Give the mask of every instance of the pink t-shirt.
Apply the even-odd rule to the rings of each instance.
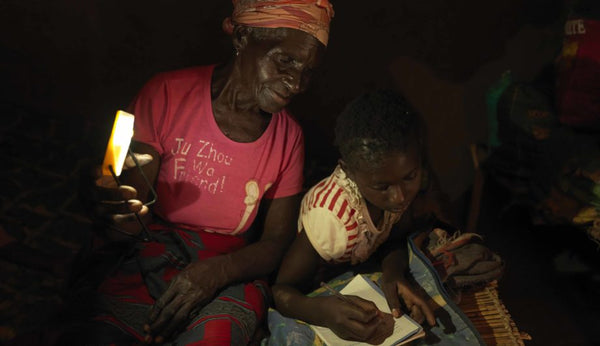
[[[161,154],[161,164],[156,187],[158,198],[154,211],[166,220],[192,229],[229,234],[236,234],[246,231],[255,218],[259,203],[262,198],[276,198],[294,195],[301,191],[303,181],[304,141],[300,125],[284,110],[273,115],[267,129],[256,141],[249,143],[234,142],[223,134],[215,121],[212,108],[210,82],[214,65],[186,69],[157,75],[146,84],[135,99],[129,110],[135,115],[135,140],[152,145]]]

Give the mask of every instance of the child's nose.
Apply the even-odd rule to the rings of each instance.
[[[405,200],[405,196],[402,185],[394,185],[391,192],[390,197],[390,202],[395,205],[399,206],[403,204]]]

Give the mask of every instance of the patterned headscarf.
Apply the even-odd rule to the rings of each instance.
[[[274,28],[291,28],[303,31],[315,37],[327,47],[329,32],[329,26],[331,19],[334,15],[333,7],[328,0],[232,0],[234,8],[232,16],[225,19],[223,23],[223,28],[227,33],[231,34],[233,30],[233,24],[239,24],[253,27]]]

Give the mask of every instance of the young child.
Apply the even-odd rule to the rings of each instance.
[[[333,173],[309,190],[303,199],[299,221],[299,234],[283,259],[273,291],[276,309],[284,316],[327,327],[343,339],[379,343],[392,333],[393,326],[383,321],[392,317],[382,313],[370,302],[354,296],[347,296],[351,303],[333,296],[308,297],[304,294],[315,288],[315,278],[327,280],[318,276],[323,265],[346,266],[351,270],[371,257],[381,257],[382,287],[394,318],[401,315],[401,305],[419,324],[426,320],[431,325],[435,324],[434,314],[425,299],[406,277],[408,266],[406,242],[397,242],[415,230],[414,224],[419,215],[434,214],[443,221],[449,221],[448,216],[442,212],[442,197],[426,164],[423,126],[419,116],[403,97],[389,89],[364,94],[350,103],[338,118],[335,131],[335,139],[341,158]]]

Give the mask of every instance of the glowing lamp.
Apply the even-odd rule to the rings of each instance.
[[[124,162],[128,153],[129,146],[133,135],[134,120],[135,116],[131,114],[120,110],[117,111],[110,138],[106,150],[104,160],[102,166],[102,174],[108,176],[113,175],[120,176]]]

